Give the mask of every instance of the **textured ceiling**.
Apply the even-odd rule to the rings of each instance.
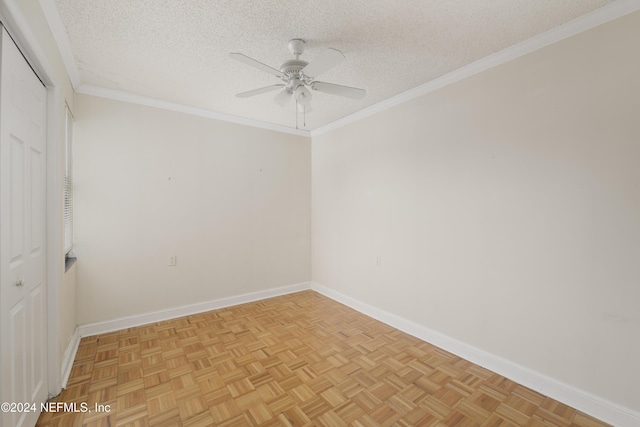
[[[486,56],[518,43],[612,2],[608,0],[318,0],[301,1],[285,0],[262,1],[248,0],[55,0],[67,35],[81,84],[116,90],[215,112],[291,127],[295,126],[294,105],[284,110],[273,101],[274,92],[243,99],[235,97],[237,93],[281,82],[276,77],[231,59],[228,52],[240,52],[275,68],[291,57],[286,45],[291,38],[303,38],[307,43],[303,59],[311,62],[329,46],[342,51],[347,60],[320,76],[318,80],[367,89],[367,96],[361,100],[353,100],[313,91],[312,110],[306,117],[306,129],[312,130],[420,85]]]

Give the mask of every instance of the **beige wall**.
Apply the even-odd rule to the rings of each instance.
[[[310,139],[302,137],[85,95],[76,95],[75,147],[75,185],[79,323],[84,324],[161,310],[310,281]],[[168,267],[168,258],[176,255],[178,266]]]
[[[640,13],[634,13],[363,120],[312,138],[312,275],[315,282],[600,397],[636,411],[640,410],[640,285],[640,55]]]
[[[340,292],[634,410],[640,410],[639,374],[640,287],[640,186],[639,62],[637,51],[640,17],[638,12],[367,119],[314,138],[311,154],[308,139],[77,94],[76,117],[76,228],[80,261],[63,277],[61,260],[52,260],[60,286],[56,297],[59,346],[70,343],[73,326],[307,281],[312,260],[314,280]],[[49,152],[51,170],[61,169],[63,104],[72,104],[72,89],[37,1],[7,1],[21,14],[49,68],[54,146]],[[310,161],[313,165],[313,246],[309,235]],[[72,290],[78,273],[78,318]],[[177,254],[178,266],[166,267],[168,256]],[[60,222],[49,228],[62,237]],[[53,182],[52,200],[62,187]],[[62,246],[61,238],[49,241]]]

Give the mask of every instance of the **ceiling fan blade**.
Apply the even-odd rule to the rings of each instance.
[[[284,107],[288,104],[289,104],[291,99],[294,96],[285,89],[282,89],[274,98],[274,99],[279,106]]]
[[[247,56],[240,53],[230,53],[229,56],[234,59],[249,65],[278,77],[284,77],[284,74],[278,70],[260,62]]]
[[[317,91],[331,94],[350,98],[355,99],[362,99],[366,95],[366,91],[363,89],[322,82],[315,81],[311,83],[311,88]]]
[[[257,95],[275,90],[281,88],[285,86],[284,84],[275,84],[277,85],[273,85],[260,88],[240,93],[236,94],[236,97],[243,98],[245,98]]]
[[[306,66],[302,70],[305,75],[313,78],[328,70],[332,68],[340,63],[346,59],[342,52],[332,48],[329,48],[312,62]]]

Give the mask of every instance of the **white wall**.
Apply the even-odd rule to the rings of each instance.
[[[640,13],[634,13],[363,120],[312,138],[312,280],[339,292],[629,409],[640,411],[640,173],[640,54]]]
[[[79,324],[86,324],[182,306],[310,281],[310,139],[302,137],[101,98],[77,94],[74,130],[75,191]],[[168,257],[177,255],[177,267],[168,267]]]

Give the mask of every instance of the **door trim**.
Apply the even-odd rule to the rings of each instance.
[[[60,139],[62,132],[62,118],[65,102],[63,91],[55,82],[60,79],[26,18],[22,14],[16,0],[3,0],[0,4],[0,20],[36,74],[45,85],[47,92],[46,177],[47,181],[46,192],[46,281],[47,329],[47,388],[49,397],[59,394],[62,388],[60,329],[60,292],[64,275],[64,256],[62,224],[63,183],[61,178],[64,168]]]

